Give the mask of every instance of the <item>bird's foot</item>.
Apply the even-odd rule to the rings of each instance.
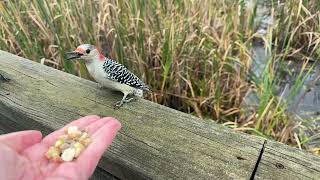
[[[103,86],[102,85],[98,83],[97,85],[99,89],[103,89]]]
[[[11,79],[7,78],[1,74],[0,75],[0,79],[5,81],[9,81]]]
[[[132,101],[136,101],[136,98],[132,98],[134,97],[130,98],[127,98],[123,100],[123,102],[128,103]]]
[[[131,98],[126,98],[122,100],[115,103],[114,105],[114,109],[118,109],[122,106],[123,106],[124,103],[128,103],[132,101],[136,101],[137,99],[133,97]]]
[[[122,100],[117,102],[113,105],[114,109],[119,109],[124,103]]]

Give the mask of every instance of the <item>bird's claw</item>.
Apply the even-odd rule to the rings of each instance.
[[[138,100],[136,99],[138,98],[132,97],[130,98],[125,98],[120,101],[116,102],[113,106],[114,106],[114,109],[119,109],[124,103],[128,103],[134,101]]]
[[[123,104],[123,101],[119,101],[117,102],[113,105],[114,110],[115,109],[119,109]]]
[[[0,75],[0,79],[5,81],[9,81],[11,79],[7,78],[1,74]]]
[[[123,102],[128,103],[132,101],[136,101],[136,99],[132,97],[133,98],[127,98],[123,100]]]
[[[99,89],[103,89],[103,86],[102,85],[98,83],[97,85]]]

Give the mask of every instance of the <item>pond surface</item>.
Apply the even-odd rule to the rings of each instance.
[[[314,66],[314,68],[308,72],[308,67],[304,73],[303,71],[301,76],[304,80],[299,87],[295,86],[297,80],[299,82],[299,74],[301,71],[302,65],[302,61],[297,62],[284,62],[288,70],[285,74],[277,78],[281,79],[280,85],[276,89],[276,93],[287,106],[287,113],[291,118],[301,124],[297,129],[297,133],[303,133],[312,139],[304,145],[310,148],[320,147],[320,65],[315,63],[317,61],[311,61],[308,65],[309,67]],[[251,78],[261,79],[263,71],[267,67],[270,55],[266,50],[263,43],[255,42],[252,48],[252,54],[253,60],[251,70]],[[273,27],[274,19],[271,14],[272,10],[272,1],[262,0],[258,2],[256,22],[258,24],[257,33],[261,36],[265,36],[269,27]],[[255,91],[249,91],[244,100],[245,107],[250,109],[255,108],[259,105],[259,98]],[[247,0],[248,7],[253,7],[255,6],[249,3],[254,3],[254,0]],[[281,2],[276,2],[274,7],[281,6]]]

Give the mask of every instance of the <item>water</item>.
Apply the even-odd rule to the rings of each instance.
[[[280,77],[282,81],[277,89],[277,95],[282,97],[283,102],[288,105],[287,112],[290,118],[300,123],[299,127],[297,129],[297,133],[303,133],[312,139],[305,144],[308,148],[320,147],[320,66],[313,61],[308,64],[309,68],[315,64],[315,68],[309,73],[305,70],[302,77],[306,77],[305,80],[293,96],[290,96],[296,88],[295,85],[302,66],[302,62],[286,62],[285,66],[291,71],[286,73]],[[257,11],[256,24],[258,25],[257,32],[261,37],[266,36],[268,29],[272,27],[274,23],[274,19],[272,16],[272,1],[268,0],[257,0]],[[262,43],[257,41],[253,43],[253,47],[251,51],[253,59],[250,78],[253,79],[261,79],[261,76],[266,67],[267,67],[270,55]],[[259,98],[254,90],[249,90],[244,99],[243,108],[244,106],[249,112],[258,107],[259,103]],[[247,7],[250,8],[254,7],[254,0],[247,0]],[[280,1],[274,4],[276,8],[282,5]]]

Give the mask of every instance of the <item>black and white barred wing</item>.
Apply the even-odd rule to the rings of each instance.
[[[135,75],[128,70],[124,65],[120,64],[113,60],[109,59],[107,59],[104,63],[103,68],[107,75],[107,78],[111,80],[116,81],[120,83],[128,85],[132,87],[144,90],[149,90],[149,88]]]

